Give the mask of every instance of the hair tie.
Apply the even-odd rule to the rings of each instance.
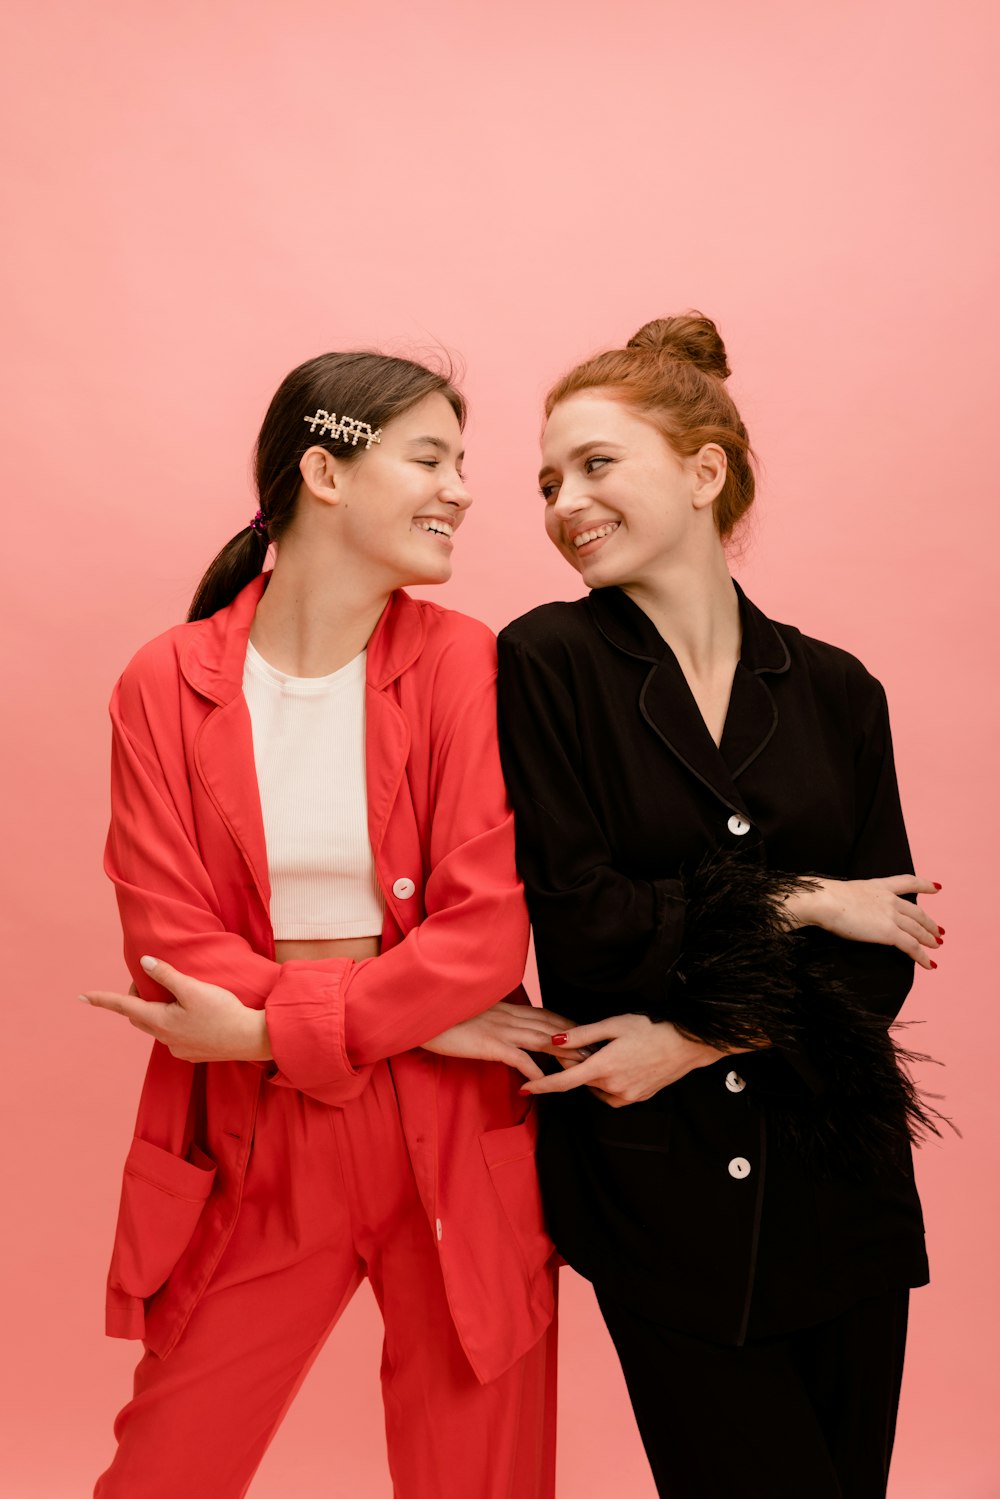
[[[262,510],[258,509],[252,520],[249,524],[249,528],[257,535],[267,537],[268,533],[268,524],[265,516]]]

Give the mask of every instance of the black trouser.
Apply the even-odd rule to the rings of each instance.
[[[598,1302],[620,1357],[636,1418],[659,1494],[667,1499],[801,1499],[884,1499],[894,1435],[904,1355],[909,1292],[901,1291],[867,1300],[831,1321],[785,1337],[755,1341],[738,1348],[718,1346],[652,1324],[598,1289]]]

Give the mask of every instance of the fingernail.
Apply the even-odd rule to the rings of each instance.
[[[945,934],[945,928],[938,926],[938,933],[942,938]]]
[[[146,955],[140,958],[140,966],[148,973],[152,973],[158,965],[158,960],[154,957]]]
[[[559,1033],[551,1037],[552,1044],[557,1045],[562,1045],[566,1043],[567,1039],[567,1033]]]
[[[523,1086],[518,1089],[520,1094],[528,1094],[529,1090],[527,1086]]]
[[[934,889],[939,891],[943,888],[941,883],[933,881]]]
[[[940,936],[936,939],[937,941],[938,946],[944,945],[943,944],[943,940]]]
[[[77,996],[79,1002],[90,1005],[90,1002],[86,995],[81,994]]]
[[[934,960],[930,960],[930,969],[937,969],[938,965]]]

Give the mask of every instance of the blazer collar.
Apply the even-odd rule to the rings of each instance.
[[[241,692],[248,639],[255,611],[271,576],[269,570],[252,579],[226,608],[190,626],[180,654],[181,670],[192,688],[221,706]],[[367,645],[367,685],[381,691],[420,655],[426,631],[423,611],[402,589],[392,593]]]
[[[593,591],[588,600],[597,628],[616,649],[651,664],[639,696],[639,711],[653,731],[690,772],[731,809],[746,817],[747,809],[735,779],[758,757],[777,729],[778,710],[764,677],[786,673],[792,661],[787,646],[775,626],[746,596],[736,583],[742,626],[741,654],[735,673],[721,745],[715,746],[675,656],[644,611],[617,587]]]
[[[591,590],[588,603],[598,628],[612,644],[627,654],[658,663],[669,649],[650,618],[627,594],[617,587]],[[791,658],[787,646],[773,623],[748,598],[738,583],[733,580],[740,607],[742,635],[740,664],[753,674],[782,673],[788,670]]]

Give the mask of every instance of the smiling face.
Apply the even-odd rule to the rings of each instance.
[[[666,562],[706,545],[706,523],[715,537],[710,506],[725,476],[724,454],[712,445],[690,459],[678,458],[656,427],[601,390],[589,390],[569,396],[554,407],[543,434],[540,488],[546,501],[545,524],[550,539],[583,577],[588,588],[648,584]],[[721,478],[706,472],[718,454],[722,456]]]
[[[376,587],[388,590],[405,585],[442,583],[451,577],[453,538],[472,500],[462,477],[463,442],[460,424],[447,398],[435,392],[390,422],[382,430],[381,441],[353,461],[338,460],[318,446],[307,451],[300,464],[306,489],[325,506],[318,514],[335,543],[339,559],[347,561]]]

